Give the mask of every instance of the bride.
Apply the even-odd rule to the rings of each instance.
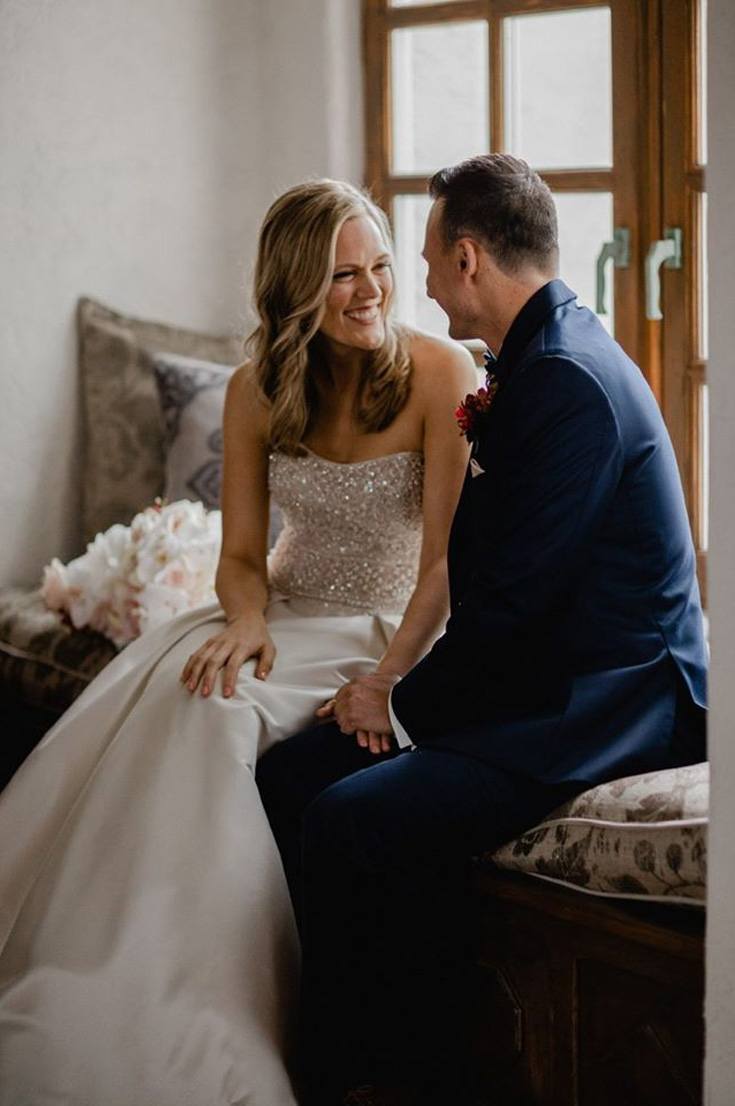
[[[469,354],[454,344],[402,329],[390,319],[393,285],[389,231],[385,217],[366,195],[347,184],[322,179],[295,187],[273,203],[261,231],[254,287],[259,324],[249,342],[250,360],[230,378],[224,417],[223,542],[216,583],[220,603],[188,612],[131,644],[104,670],[36,748],[0,799],[0,1106],[291,1106],[296,1100],[285,1068],[298,975],[298,942],[284,875],[254,781],[255,759],[273,743],[303,729],[340,684],[370,670],[403,674],[426,652],[447,617],[446,543],[468,456],[452,415],[458,402],[477,383]],[[269,497],[281,506],[285,527],[266,559]],[[352,738],[380,753],[382,738],[361,733]]]

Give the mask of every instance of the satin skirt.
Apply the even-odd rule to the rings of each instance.
[[[223,699],[220,682],[210,699],[190,695],[178,680],[187,657],[225,622],[218,604],[187,613],[129,645],[95,680],[36,748],[0,797],[0,1106],[294,1106],[287,1061],[298,988],[300,951],[282,865],[253,779],[256,759],[265,749],[313,723],[314,710],[346,680],[373,669],[396,628],[397,617],[335,614],[302,600],[275,598],[266,615],[278,653],[268,681],[255,680],[253,661],[243,666],[233,698]]]

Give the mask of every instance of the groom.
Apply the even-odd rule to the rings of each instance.
[[[604,780],[703,759],[706,658],[694,555],[676,461],[656,403],[640,371],[557,276],[557,218],[549,189],[523,161],[501,154],[474,158],[434,175],[425,249],[428,294],[448,313],[452,338],[483,338],[491,351],[487,389],[461,413],[473,453],[452,529],[448,555],[452,611],[443,637],[401,681],[365,676],[338,690],[333,720],[273,748],[259,764],[258,780],[296,904],[304,949],[301,1050],[308,1104],[462,1103],[459,1062],[465,973],[470,962],[469,858],[517,835],[570,796]],[[390,753],[374,754],[355,743],[356,729],[395,735]]]

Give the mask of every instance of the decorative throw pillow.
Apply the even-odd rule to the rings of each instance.
[[[185,498],[199,500],[209,509],[218,508],[222,473],[223,447],[222,420],[226,387],[233,369],[202,360],[166,353],[155,356],[154,367],[165,431],[165,498],[170,502]]]
[[[86,428],[86,453],[83,474],[83,529],[85,542],[115,523],[127,523],[164,491],[164,428],[152,366],[154,354],[168,351],[231,366],[242,360],[242,341],[235,337],[216,337],[177,327],[125,316],[85,297],[78,304],[79,355]]]
[[[709,799],[709,764],[704,763],[650,772],[597,785],[550,813],[543,821],[483,859],[484,863],[565,884],[580,891],[615,898],[644,898],[649,901],[674,902],[703,906],[706,899],[706,876]]]
[[[156,355],[153,365],[158,388],[165,433],[166,462],[165,467],[165,497],[170,503],[185,498],[201,501],[210,509],[219,508],[223,455],[222,422],[226,387],[233,369],[203,360],[167,353]],[[274,542],[282,526],[281,516],[275,504],[271,504],[269,531],[269,549]]]

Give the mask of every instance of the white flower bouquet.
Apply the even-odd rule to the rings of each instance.
[[[221,512],[207,511],[201,503],[182,500],[166,505],[157,504],[139,513],[129,526],[114,525],[88,545],[86,553],[65,565],[55,558],[44,570],[42,595],[49,609],[64,611],[76,629],[87,626],[104,634],[119,648],[149,629],[158,626],[179,613],[215,600],[214,581],[221,543]]]

